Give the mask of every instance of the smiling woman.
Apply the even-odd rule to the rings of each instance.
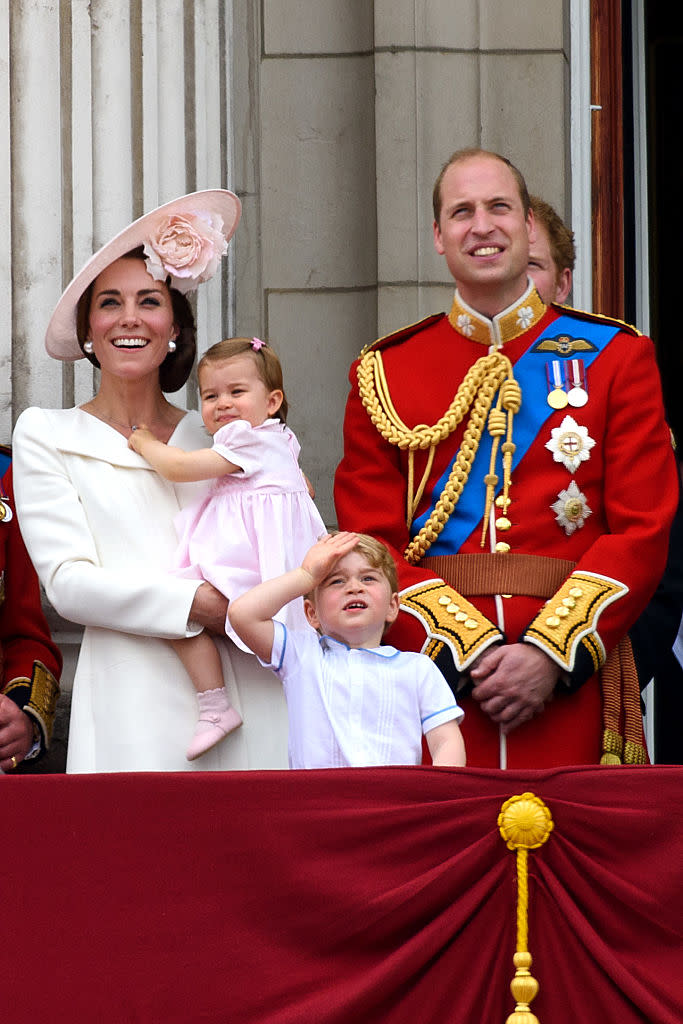
[[[176,391],[186,382],[195,357],[195,322],[185,294],[213,275],[240,218],[240,202],[229,190],[211,190],[182,197],[137,220],[94,254],[65,290],[48,325],[45,344],[49,355],[62,360],[88,359],[101,370],[97,394],[81,407],[65,410],[27,409],[18,419],[13,440],[17,505],[26,544],[51,603],[61,615],[86,627],[74,681],[67,772],[188,770],[184,749],[195,718],[195,691],[185,670],[165,640],[195,635],[204,627],[222,635],[221,656],[224,683],[234,706],[244,716],[246,725],[193,764],[199,771],[286,767],[286,708],[278,683],[254,659],[224,638],[227,601],[210,583],[167,574],[177,542],[173,518],[208,485],[165,481],[127,444],[134,425],[144,423],[156,438],[189,451],[207,444],[200,417],[171,403],[164,393]]]

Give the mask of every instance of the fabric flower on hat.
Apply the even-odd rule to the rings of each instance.
[[[183,294],[192,291],[213,276],[223,255],[227,250],[227,242],[222,231],[223,221],[219,215],[202,212],[183,214],[174,214],[163,219],[144,244],[144,250],[148,272],[156,280],[165,280],[170,274],[172,286]]]

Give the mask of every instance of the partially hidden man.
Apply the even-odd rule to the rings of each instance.
[[[62,654],[52,638],[42,607],[39,582],[23,542],[14,508],[10,446],[0,444],[0,471],[6,470],[0,481],[0,767],[4,773],[13,771],[24,761],[31,762],[46,752],[50,742],[59,690],[59,680],[62,668]]]
[[[344,427],[344,454],[335,478],[335,499],[340,529],[371,533],[389,545],[399,565],[401,611],[388,639],[398,648],[426,651],[442,668],[466,713],[462,728],[471,767],[539,768],[575,764],[646,763],[638,685],[627,631],[647,603],[662,574],[679,488],[652,340],[620,321],[542,302],[527,274],[529,246],[536,236],[524,178],[504,156],[480,150],[463,150],[450,157],[434,188],[434,241],[457,285],[450,313],[431,316],[368,346],[352,367]]]

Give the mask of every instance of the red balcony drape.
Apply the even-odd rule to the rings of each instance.
[[[11,1024],[28,1024],[37,1020],[157,1024],[503,1024],[516,1005],[510,993],[516,937],[516,862],[496,827],[499,810],[508,797],[530,791],[545,801],[555,825],[546,845],[529,853],[529,948],[540,990],[531,1007],[541,1024],[682,1024],[683,1012],[683,769],[671,767],[599,768],[514,772],[420,767],[292,772],[15,777],[2,780],[3,868],[0,885],[0,936],[4,950],[0,1002]]]

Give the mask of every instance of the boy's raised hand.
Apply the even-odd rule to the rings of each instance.
[[[312,577],[312,587],[318,586],[332,570],[337,561],[352,550],[358,541],[358,534],[350,532],[341,532],[333,534],[327,534],[311,547],[302,561],[302,568]]]

